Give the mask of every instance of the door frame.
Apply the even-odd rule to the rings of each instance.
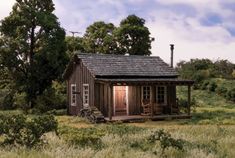
[[[122,86],[126,88],[126,114],[128,117],[129,113],[129,107],[128,92],[128,86]],[[117,86],[113,86],[113,115],[116,116],[116,109],[115,98],[115,93],[116,95],[115,91],[115,87]]]

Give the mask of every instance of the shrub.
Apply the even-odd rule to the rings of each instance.
[[[231,101],[235,102],[235,88],[232,89],[227,91],[226,98]]]
[[[178,98],[178,105],[181,110],[183,110],[183,112],[187,112],[188,102],[188,100],[180,98],[179,100]],[[191,108],[193,108],[194,111],[197,106],[198,105],[195,98],[193,97],[191,100],[191,106],[190,104]]]
[[[61,109],[65,107],[66,103],[66,101],[63,96],[62,96],[55,91],[57,90],[53,88],[49,88],[45,90],[43,94],[37,97],[36,101],[36,105],[35,107],[38,111],[39,112],[43,113],[54,109]]]
[[[148,140],[150,143],[154,143],[159,140],[162,151],[162,155],[166,154],[165,153],[165,150],[171,147],[176,149],[179,150],[183,151],[184,149],[184,143],[186,142],[181,139],[175,139],[171,137],[170,133],[166,132],[162,129],[156,131],[151,135],[149,136]]]
[[[216,82],[212,81],[213,82],[210,82],[208,86],[208,90],[212,92],[215,92],[216,88],[217,88],[217,86]]]
[[[208,85],[209,85],[209,81],[207,80],[203,81],[203,82],[201,86],[201,89],[204,90],[206,90]]]
[[[222,96],[226,96],[227,90],[228,92],[227,88],[223,86],[218,86],[220,87],[216,88],[216,93]]]
[[[18,115],[1,115],[0,118],[0,135],[4,137],[4,141],[3,144],[20,145],[22,145],[30,148],[42,142],[42,135],[43,135],[48,132],[57,130],[57,122],[54,117],[54,116],[50,115],[46,115],[34,117],[30,119],[25,117],[22,113]]]
[[[103,130],[95,128],[80,128],[82,129],[73,128],[65,126],[64,126],[60,128],[58,133],[65,141],[72,145],[77,145],[83,147],[91,147],[97,149],[98,149],[102,148],[103,144],[102,145],[101,137],[105,135],[105,133]]]

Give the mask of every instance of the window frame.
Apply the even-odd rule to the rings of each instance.
[[[76,90],[76,84],[71,84],[71,106],[76,106],[76,97],[77,99],[76,94],[76,92],[75,94]]]
[[[167,105],[167,86],[156,86],[156,100],[157,104],[166,105]],[[163,87],[163,93],[160,94],[163,95],[164,101],[163,102],[159,102],[159,89],[157,88],[162,87]]]
[[[83,106],[84,108],[88,108],[89,106],[89,84],[83,84]],[[87,89],[84,88],[87,87]],[[87,94],[84,93],[87,92]],[[87,99],[86,97],[87,95]]]
[[[147,99],[150,100],[151,99],[151,86],[146,85],[146,86],[142,86],[142,93],[141,93],[141,96],[142,96],[141,98],[142,98],[142,100],[147,100]],[[149,88],[149,95],[146,95],[148,92],[147,92],[148,89],[146,89],[146,93],[145,93],[145,88],[147,88],[147,87]],[[149,96],[149,98],[147,97],[146,96]],[[146,96],[145,96],[146,95]]]

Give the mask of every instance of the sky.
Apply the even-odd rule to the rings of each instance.
[[[152,44],[152,55],[161,57],[165,62],[170,63],[170,44],[175,44],[174,59],[174,63],[184,60],[188,61],[192,58],[208,58],[214,61],[218,59],[226,59],[235,63],[235,0],[53,0],[56,10],[54,12],[58,18],[61,24],[61,26],[67,30],[67,34],[70,35],[69,31],[82,32],[77,36],[82,36],[88,26],[97,21],[111,22],[118,26],[121,20],[125,18],[130,14],[134,14],[146,20],[146,26],[149,28],[151,35],[155,40]],[[16,0],[0,0],[0,20],[7,16],[8,16],[15,1]]]

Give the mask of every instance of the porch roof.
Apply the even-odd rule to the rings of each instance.
[[[194,83],[194,81],[193,80],[189,80],[176,78],[96,78],[95,81],[98,82],[103,83],[107,83],[115,85],[125,85],[136,84],[157,84],[161,85],[165,84],[170,85],[193,85]]]

